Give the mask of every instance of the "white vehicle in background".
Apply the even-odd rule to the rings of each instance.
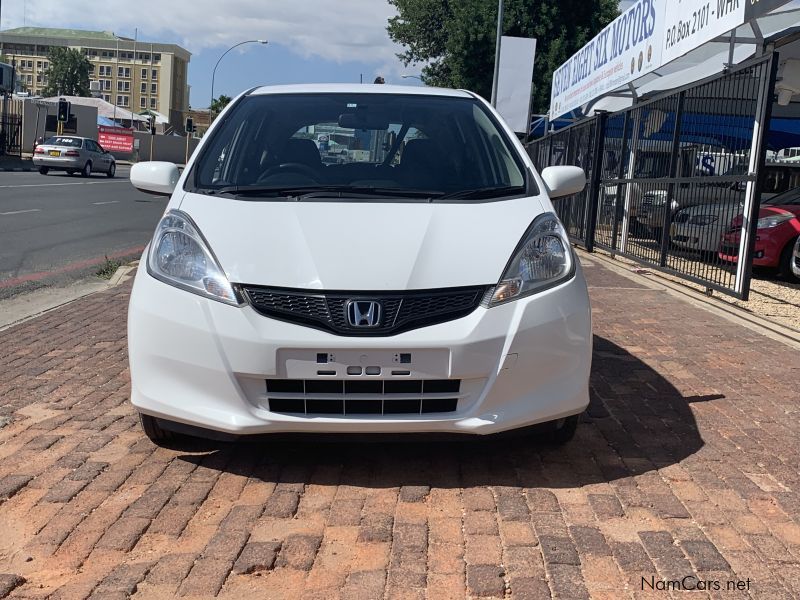
[[[234,100],[212,126],[182,174],[170,163],[139,163],[130,170],[134,187],[172,197],[138,268],[127,315],[132,400],[147,436],[161,444],[177,431],[202,436],[284,433],[439,433],[485,435],[546,423],[555,442],[569,441],[588,402],[592,343],[591,318],[586,281],[549,198],[577,193],[585,187],[586,176],[579,167],[551,167],[538,174],[517,137],[484,99],[466,91],[382,85],[304,85],[256,88]],[[383,159],[326,165],[308,131],[328,128],[374,132],[381,137],[413,128],[425,136],[409,140],[396,164],[401,138]]]
[[[741,213],[743,208],[743,203],[739,201],[734,202],[723,202],[698,205],[678,210],[675,214],[670,229],[670,239],[674,245],[683,249],[706,253],[717,253],[724,234],[729,228],[733,219]]]

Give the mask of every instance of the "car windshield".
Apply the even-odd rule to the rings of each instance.
[[[228,194],[243,198],[347,198],[355,201],[365,198],[404,198],[465,200],[519,195],[527,192],[526,168],[507,136],[481,102],[473,98],[423,95],[343,93],[259,94],[244,97],[232,108],[203,149],[188,180],[190,191],[209,194]]]
[[[778,206],[781,205],[800,205],[800,187],[796,187],[786,191],[761,202],[762,205]]]
[[[82,144],[82,140],[79,138],[65,137],[61,137],[57,136],[47,139],[44,143],[47,145],[51,145],[69,147],[80,148]]]

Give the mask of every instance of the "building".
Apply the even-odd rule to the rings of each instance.
[[[172,126],[181,130],[189,105],[188,68],[190,53],[182,47],[172,44],[146,42],[118,36],[110,32],[47,28],[21,27],[0,32],[0,53],[10,63],[16,63],[18,85],[34,95],[41,95],[47,85],[48,55],[51,47],[57,46],[82,50],[91,63],[90,80],[99,82],[99,96],[106,101],[135,112],[151,109],[167,115]]]

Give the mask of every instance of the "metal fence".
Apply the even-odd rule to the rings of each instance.
[[[0,97],[0,155],[7,154],[21,155],[22,149],[22,101]]]
[[[551,165],[572,164],[585,168],[589,183],[583,193],[553,201],[554,206],[574,242],[591,251],[595,245],[704,286],[743,299],[748,298],[755,231],[761,196],[781,192],[789,183],[787,178],[764,179],[767,136],[763,124],[769,122],[778,55],[772,54],[708,79],[655,97],[618,113],[602,113],[528,144],[528,151],[538,170]]]

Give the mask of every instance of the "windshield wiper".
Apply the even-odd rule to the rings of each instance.
[[[429,190],[339,185],[323,185],[321,186],[298,186],[294,187],[280,186],[228,186],[216,189],[211,189],[206,193],[215,194],[230,194],[235,196],[266,197],[283,197],[297,201],[315,198],[356,198],[363,199],[386,198],[400,198],[429,199],[443,196],[444,192],[436,190]]]
[[[443,195],[437,198],[438,200],[461,199],[478,199],[498,197],[510,195],[513,192],[520,193],[524,193],[526,187],[522,186],[493,186],[487,187],[463,190]]]

